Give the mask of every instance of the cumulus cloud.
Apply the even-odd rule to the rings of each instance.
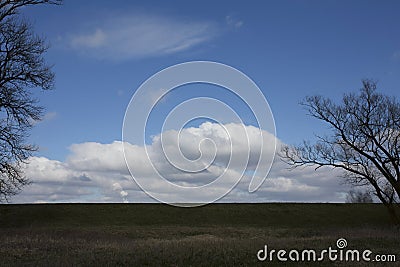
[[[244,177],[236,187],[220,201],[225,202],[300,201],[322,202],[331,201],[337,202],[344,201],[345,193],[348,189],[340,183],[340,173],[330,168],[322,168],[316,173],[313,168],[306,168],[289,171],[286,165],[276,157],[266,182],[254,193],[249,193],[248,188],[252,175],[257,175],[257,160],[260,154],[259,132],[257,128],[234,123],[222,125],[207,122],[198,127],[186,128],[179,132],[170,130],[153,138],[153,142],[145,147],[116,141],[109,144],[90,142],[72,145],[70,154],[65,161],[58,161],[40,157],[32,157],[25,170],[26,175],[33,183],[25,188],[21,194],[13,198],[13,202],[154,202],[134,182],[126,166],[123,149],[127,152],[130,168],[134,170],[134,174],[148,180],[151,188],[166,195],[171,194],[170,187],[164,187],[154,175],[154,167],[169,181],[184,186],[197,186],[207,184],[225,172],[227,184],[241,175],[241,156],[248,162]],[[271,144],[275,141],[280,144],[271,133],[263,132],[264,144],[263,149],[267,152],[273,151]],[[231,153],[236,153],[240,156],[231,162]],[[223,184],[218,184],[213,190],[223,190]],[[240,129],[246,129],[247,137],[245,139]],[[202,196],[192,195],[194,200]],[[148,156],[152,160],[149,165]],[[172,157],[167,159],[166,154]]]
[[[197,45],[205,42],[215,37],[218,31],[217,27],[214,22],[204,21],[188,21],[180,20],[163,16],[147,15],[127,15],[106,19],[94,26],[81,32],[78,32],[70,35],[69,42],[70,47],[84,54],[92,56],[99,59],[116,60],[122,60],[175,53],[180,51],[187,50]]]
[[[129,203],[128,198],[127,200],[128,192],[124,190],[123,190],[122,186],[117,182],[115,183],[113,183],[113,190],[118,191],[124,203]]]

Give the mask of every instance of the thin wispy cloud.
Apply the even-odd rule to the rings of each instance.
[[[35,124],[42,123],[48,121],[54,120],[57,116],[57,113],[55,112],[49,112],[45,113],[41,119],[42,120],[33,120],[33,119],[30,121],[32,125],[37,125]]]
[[[392,54],[392,59],[396,60],[400,60],[400,50],[396,51]]]
[[[102,29],[97,29],[92,33],[79,35],[72,37],[71,41],[71,45],[78,48],[80,47],[93,48],[100,47],[106,44],[106,36]]]
[[[244,23],[243,21],[238,19],[234,16],[233,15],[229,15],[225,17],[226,24],[231,27],[238,28],[242,27]]]
[[[69,46],[74,49],[86,55],[101,59],[114,60],[118,61],[146,57],[156,56],[170,54],[188,50],[198,45],[206,42],[217,36],[218,32],[218,27],[215,23],[208,21],[188,21],[162,16],[153,16],[133,15],[105,20],[98,25],[94,25],[91,29],[71,34],[69,38]]]

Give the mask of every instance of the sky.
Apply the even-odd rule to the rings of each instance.
[[[245,130],[252,131],[257,124],[255,117],[238,96],[218,86],[209,84],[190,84],[174,89],[158,102],[150,116],[144,143],[124,143],[122,139],[124,116],[131,99],[145,81],[160,71],[177,64],[193,61],[213,61],[230,66],[245,74],[258,86],[268,103],[265,110],[272,112],[276,135],[271,128],[263,129],[265,144],[298,144],[305,140],[314,140],[314,134],[329,133],[324,124],[310,117],[299,103],[307,96],[317,94],[339,100],[344,93],[357,91],[361,86],[361,80],[367,78],[378,81],[379,92],[399,98],[400,78],[400,3],[394,1],[255,1],[250,4],[243,1],[172,1],[85,1],[69,0],[58,6],[37,6],[24,8],[21,15],[31,22],[36,33],[46,38],[50,46],[45,58],[56,74],[56,85],[54,91],[33,91],[46,111],[43,121],[36,123],[28,140],[39,147],[26,168],[26,175],[33,183],[10,200],[14,203],[67,202],[153,202],[131,179],[130,170],[153,185],[152,189],[161,187],[156,180],[146,159],[150,153],[171,182],[197,184],[210,181],[226,170],[226,144],[219,124],[214,120],[200,118],[182,125],[183,129],[161,129],[167,114],[182,102],[198,97],[210,97],[220,100],[239,112]],[[340,173],[329,169],[323,169],[316,172],[312,168],[288,171],[286,165],[276,157],[260,167],[271,170],[266,180],[255,193],[249,193],[247,189],[256,167],[247,169],[246,174],[233,190],[219,201],[233,202],[284,201],[309,202],[343,202],[349,187],[341,184]],[[172,138],[182,135],[181,149],[193,160],[200,156],[215,156],[222,161],[212,163],[204,172],[183,174],[166,165],[159,147],[161,133]],[[237,121],[227,119],[221,124],[232,140],[239,140],[231,151],[244,154]],[[234,163],[226,179],[231,183],[241,174]],[[127,170],[123,150],[131,152],[132,164]],[[150,102],[160,93],[159,88],[146,91]],[[173,191],[163,187],[162,195],[174,195]],[[203,139],[212,140],[212,144],[205,143],[203,148],[199,145]],[[248,155],[255,158],[260,155],[251,150]],[[176,157],[177,164],[190,164]],[[257,147],[255,139],[246,145]],[[215,148],[222,148],[211,155],[207,155]],[[143,112],[134,106],[132,112]],[[137,131],[144,131],[139,125]]]

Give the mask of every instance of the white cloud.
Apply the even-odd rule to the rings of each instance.
[[[128,192],[123,190],[122,185],[121,187],[120,183],[116,182],[117,183],[113,183],[113,190],[118,191],[124,203],[129,203],[127,196],[128,196]]]
[[[43,120],[45,121],[54,119],[57,115],[57,113],[55,112],[48,112],[44,115]]]
[[[189,49],[201,43],[203,43],[215,37],[218,31],[217,27],[214,23],[206,21],[187,21],[152,15],[131,15],[129,16],[121,16],[117,18],[106,19],[91,29],[71,35],[69,39],[70,47],[83,53],[100,59],[117,60],[122,60],[175,53]]]
[[[50,121],[56,118],[57,117],[57,113],[55,112],[48,112],[44,114],[41,120],[35,120],[31,119],[30,121],[32,125],[37,125],[35,124],[42,123],[48,121]]]
[[[241,20],[239,20],[232,15],[229,15],[225,17],[225,20],[227,25],[235,28],[239,28],[243,26],[244,22]]]
[[[33,181],[32,185],[26,187],[22,193],[12,198],[13,202],[152,202],[153,200],[144,193],[140,189],[133,181],[128,172],[123,154],[123,143],[118,140],[110,144],[103,144],[92,142],[75,144],[70,147],[71,153],[66,161],[62,162],[41,157],[32,157],[26,168],[26,176]],[[176,164],[183,168],[206,167],[204,171],[197,173],[183,172],[168,164],[160,146],[161,136],[154,137],[152,144],[145,147],[134,145],[126,144],[125,149],[129,155],[130,167],[135,168],[135,174],[147,179],[153,188],[166,194],[170,194],[169,188],[162,187],[157,178],[153,176],[153,168],[147,160],[146,148],[155,167],[168,179],[178,184],[192,186],[208,183],[225,171],[231,150],[227,143],[228,138],[227,134],[219,124],[205,123],[196,128],[186,128],[181,131],[181,151],[177,150],[175,140],[178,132],[171,130],[163,133],[164,148],[173,156]],[[298,169],[291,171],[287,170],[287,166],[277,157],[265,183],[254,193],[248,193],[248,187],[251,177],[245,176],[235,189],[220,201],[247,202],[270,201],[344,201],[344,193],[349,189],[339,183],[339,172],[328,168],[322,168],[316,173],[313,168]],[[232,124],[222,125],[227,129],[233,144],[232,152],[246,157],[247,143],[243,140],[239,129],[244,125]],[[259,145],[256,140],[257,128],[250,126],[245,126],[250,142],[250,156],[247,171],[251,172],[255,170],[256,162],[252,162],[258,157],[260,151],[256,149]],[[236,179],[240,175],[239,160],[231,164],[226,175],[232,179]],[[266,144],[271,143],[274,137],[266,132],[264,136]],[[181,160],[176,154],[181,152],[186,156],[194,161]],[[208,166],[209,157],[215,155],[215,160]],[[263,148],[268,151],[272,149],[268,145]],[[213,140],[214,145],[203,140]],[[214,188],[218,191],[224,188]],[[193,195],[193,199],[200,197]]]
[[[116,173],[129,174],[125,164],[123,153],[123,148],[121,142],[116,141],[110,144],[102,144],[94,142],[88,142],[80,144],[75,144],[70,147],[71,155],[67,158],[66,162],[70,168],[79,171],[94,171],[105,173]],[[135,152],[139,154],[143,152]]]
[[[91,33],[84,35],[78,35],[72,38],[71,43],[72,46],[77,48],[81,47],[90,48],[97,48],[102,46],[106,44],[106,39],[107,37],[105,33],[101,29],[97,29],[92,33]]]
[[[400,60],[400,51],[395,51],[392,55],[392,59],[396,60]]]
[[[117,92],[117,96],[123,96],[124,94],[124,90],[118,89]]]

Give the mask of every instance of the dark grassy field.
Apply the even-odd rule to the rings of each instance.
[[[392,226],[383,206],[378,204],[215,204],[197,208],[180,208],[159,204],[40,204],[36,205],[0,205],[0,266],[7,266],[299,266],[400,266],[400,231]],[[341,237],[346,238],[348,243],[348,249],[371,250],[375,254],[396,254],[397,263],[335,262],[326,261],[314,263],[306,262],[298,263],[272,261],[258,262],[256,252],[266,245],[271,249],[310,249],[321,250],[330,247],[336,248],[336,240]]]

